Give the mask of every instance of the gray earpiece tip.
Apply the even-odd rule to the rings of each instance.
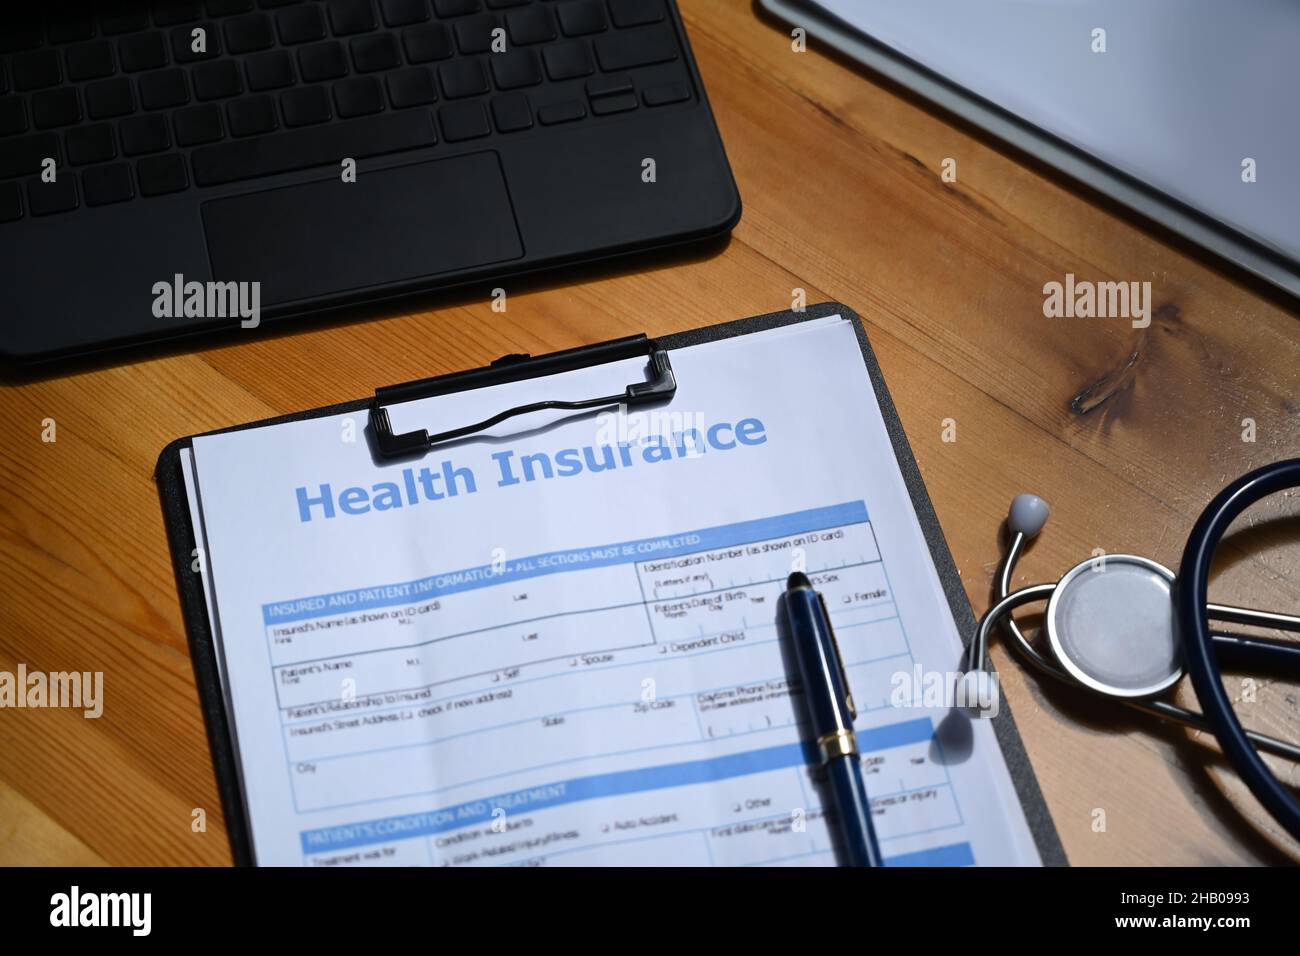
[[[1013,534],[1022,533],[1029,539],[1038,534],[1050,516],[1050,507],[1041,497],[1031,494],[1020,494],[1013,499],[1008,516],[1008,528]]]

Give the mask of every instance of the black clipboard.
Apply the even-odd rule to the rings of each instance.
[[[526,377],[538,377],[564,369],[597,365],[623,356],[630,342],[648,355],[786,326],[838,314],[852,323],[896,458],[962,640],[968,647],[977,624],[886,384],[858,315],[839,303],[822,303],[798,312],[785,310],[665,336],[652,342],[642,336],[541,356],[510,355],[484,368],[376,390],[376,397],[351,401],[222,429],[207,434],[250,429],[337,414],[382,411],[385,398],[390,401],[459,391]],[[170,442],[159,456],[155,472],[174,571],[216,777],[234,860],[238,866],[255,864],[237,756],[228,719],[201,577],[192,570],[196,545],[182,469],[181,450],[192,447],[193,435]],[[1069,864],[1007,703],[1004,699],[993,722],[995,733],[1043,864],[1055,866]]]

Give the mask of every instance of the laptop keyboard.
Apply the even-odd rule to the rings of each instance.
[[[496,136],[525,136],[537,130],[619,113],[653,109],[692,98],[687,70],[664,0],[229,0],[164,0],[150,4],[98,4],[47,15],[46,22],[19,22],[24,14],[12,13],[0,43],[0,223],[161,196],[326,164]],[[55,159],[55,181],[41,181],[46,158]]]

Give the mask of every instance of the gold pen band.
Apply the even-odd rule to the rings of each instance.
[[[818,743],[823,761],[844,756],[856,756],[858,752],[855,734],[852,729],[842,729],[825,735],[818,739]]]

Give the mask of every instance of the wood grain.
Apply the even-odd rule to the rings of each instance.
[[[375,386],[481,364],[503,353],[564,348],[638,331],[660,334],[790,306],[793,290],[846,303],[863,316],[976,612],[987,606],[1005,504],[1019,490],[1037,490],[1055,507],[1051,525],[1022,562],[1021,582],[1052,579],[1096,548],[1142,553],[1175,567],[1190,523],[1216,490],[1247,467],[1300,453],[1300,330],[1293,305],[821,50],[793,53],[787,29],[739,0],[681,0],[683,12],[746,207],[731,241],[700,251],[596,269],[511,289],[508,315],[493,314],[489,301],[449,298],[426,311],[317,326],[185,352],[160,353],[0,386],[0,669],[104,671],[106,711],[98,721],[60,710],[0,710],[0,863],[221,864],[229,858],[151,471],[160,449],[176,436],[369,394]],[[1067,850],[1079,864],[1185,864],[1296,860],[1300,855],[1222,765],[1212,741],[1112,709],[1027,677],[996,648],[1004,686]],[[1296,607],[1300,500],[1291,495],[1261,505],[1231,542],[1213,589],[1217,601]],[[1151,281],[1157,309],[1150,328],[1138,332],[1122,321],[1044,319],[1042,287],[1070,272],[1090,280]],[[1240,710],[1249,726],[1300,739],[1298,689],[1266,680]],[[940,163],[957,160],[957,182],[941,182]],[[40,441],[45,418],[57,421],[57,442]],[[1255,421],[1256,442],[1242,442],[1243,419]],[[956,421],[957,441],[940,438],[947,418]],[[206,811],[206,829],[195,833],[194,810]],[[1106,831],[1093,830],[1097,809],[1105,811]]]

